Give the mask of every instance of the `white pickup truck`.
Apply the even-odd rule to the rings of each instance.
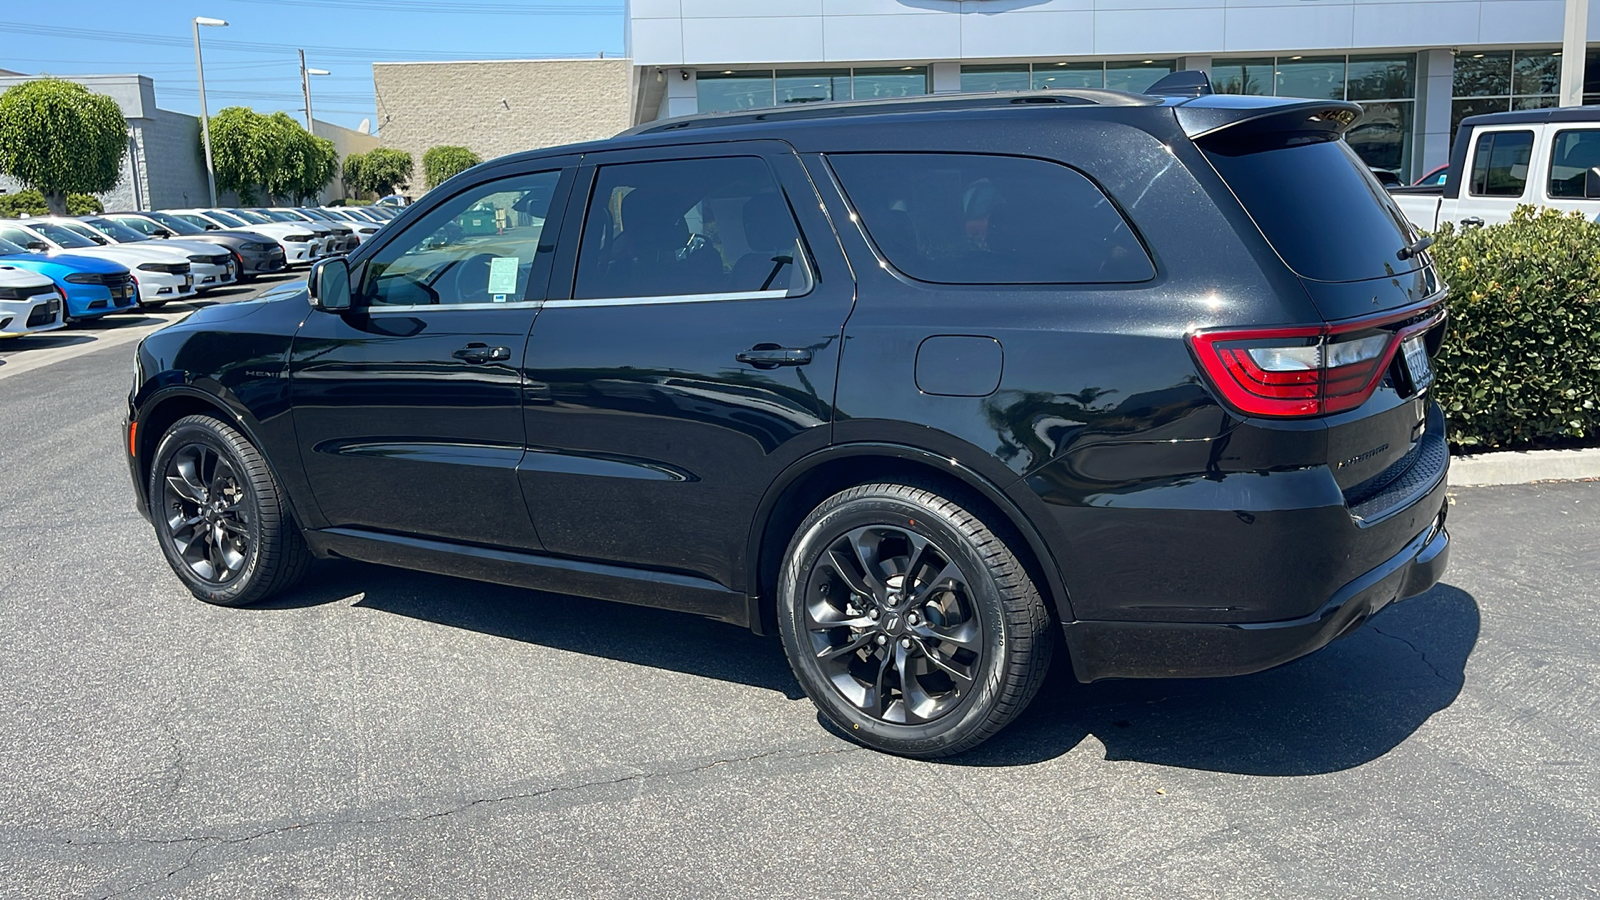
[[[1600,214],[1600,107],[1578,107],[1493,113],[1463,119],[1454,141],[1445,184],[1390,189],[1390,194],[1413,224],[1425,232],[1432,232],[1448,221],[1459,228],[1507,222],[1516,206],[1528,204],[1584,213],[1592,218]]]

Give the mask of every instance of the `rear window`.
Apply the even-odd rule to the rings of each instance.
[[[1402,263],[1397,254],[1411,243],[1411,230],[1403,214],[1346,143],[1338,139],[1296,143],[1268,135],[1263,138],[1210,142],[1201,148],[1287,265],[1299,276],[1315,281],[1343,282],[1390,276],[1422,265],[1416,257]]]
[[[934,283],[967,284],[1128,283],[1146,281],[1155,275],[1153,263],[1122,214],[1093,182],[1072,168],[1043,160],[993,154],[833,154],[828,159],[870,237],[890,263],[910,278]]]

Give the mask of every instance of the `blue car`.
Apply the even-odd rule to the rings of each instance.
[[[94,318],[120,311],[126,311],[137,306],[137,289],[130,271],[124,266],[107,260],[77,255],[50,255],[29,252],[13,242],[0,238],[0,259],[7,265],[45,275],[53,280],[65,296],[68,321]]]

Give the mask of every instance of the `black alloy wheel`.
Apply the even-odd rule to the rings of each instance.
[[[251,504],[246,503],[246,489],[232,463],[216,449],[203,442],[184,444],[166,462],[162,508],[166,516],[164,523],[181,559],[197,577],[209,583],[221,585],[238,576],[254,552],[256,544]]]
[[[152,518],[160,545],[172,569],[196,597],[218,605],[239,606],[257,602],[294,585],[308,570],[312,555],[288,509],[284,496],[263,456],[238,429],[208,414],[182,417],[163,435],[150,471],[149,490]]]
[[[964,752],[996,733],[1026,706],[1044,679],[1056,641],[1045,604],[1020,561],[1000,537],[964,506],[926,488],[895,484],[873,484],[848,489],[826,500],[802,522],[794,537],[778,586],[778,619],[785,650],[799,681],[825,718],[862,744],[904,755],[929,758]]]

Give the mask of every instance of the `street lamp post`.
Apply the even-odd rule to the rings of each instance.
[[[331,74],[329,71],[315,68],[306,68],[304,50],[299,50],[299,55],[306,116],[307,132],[314,134],[313,117],[310,88],[310,76],[325,76]]]
[[[217,202],[212,151],[209,129],[209,116],[207,108],[199,27],[203,26],[214,27],[225,27],[228,23],[224,20],[205,17],[197,17],[192,20],[193,24],[195,50],[201,111],[201,119],[210,203],[215,208]]]
[[[1563,45],[1560,67],[1559,105],[1565,107],[1582,105],[1587,51],[1587,24],[1589,0],[1565,0]]]

